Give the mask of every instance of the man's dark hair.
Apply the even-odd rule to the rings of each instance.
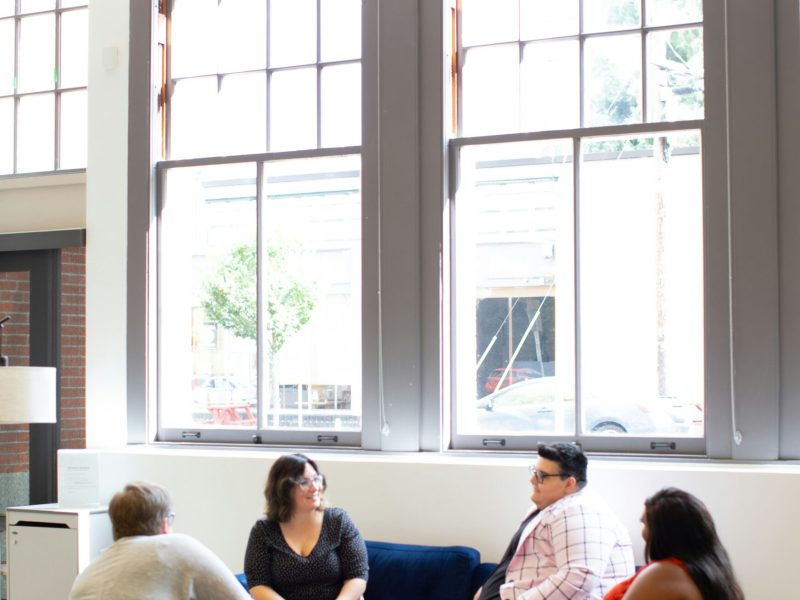
[[[317,474],[321,474],[317,465],[311,458],[299,453],[280,456],[275,462],[270,469],[264,491],[267,506],[266,515],[269,520],[277,522],[286,522],[291,518],[294,508],[292,493],[297,485],[297,481],[303,478],[306,465],[309,464]],[[324,480],[320,492],[321,501],[318,510],[323,510],[325,505],[323,494],[328,484]]]
[[[587,467],[588,461],[581,449],[577,444],[571,443],[560,442],[551,444],[539,444],[537,451],[540,457],[558,463],[560,467],[560,472],[566,476],[571,476],[575,477],[578,489],[582,489],[587,484]]]
[[[145,535],[157,535],[163,533],[163,523],[170,515],[172,508],[172,502],[168,491],[157,484],[144,482],[130,482],[122,491],[115,494],[109,504],[108,513],[112,524],[113,540],[127,537]]]
[[[664,488],[646,500],[644,519],[647,529],[645,556],[648,561],[662,560],[666,558],[677,558],[684,563],[690,576],[702,593],[703,598],[720,598],[738,600],[744,597],[734,575],[729,557],[719,538],[712,518],[706,506],[692,494],[676,488]]]

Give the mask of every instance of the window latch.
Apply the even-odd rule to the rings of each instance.
[[[676,450],[676,442],[650,442],[650,450]]]
[[[484,447],[497,446],[504,447],[506,444],[506,438],[485,438],[481,441]]]

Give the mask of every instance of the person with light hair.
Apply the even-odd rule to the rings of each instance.
[[[154,483],[131,482],[111,499],[108,511],[112,524],[114,543],[107,549],[75,579],[68,600],[248,600],[250,596],[232,573],[212,551],[189,535],[170,532],[175,515],[170,496],[166,489]]]

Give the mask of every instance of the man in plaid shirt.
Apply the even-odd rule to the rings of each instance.
[[[634,573],[634,563],[630,539],[627,531],[601,498],[584,489],[586,485],[587,458],[576,444],[557,443],[551,445],[539,444],[537,462],[530,467],[533,506],[515,534],[497,568],[476,595],[474,600],[528,600],[563,599],[600,600],[611,587]]]

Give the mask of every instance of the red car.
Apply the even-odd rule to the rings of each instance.
[[[538,375],[533,369],[527,368],[513,368],[509,369],[501,385],[498,385],[502,376],[505,371],[505,366],[491,371],[484,384],[484,392],[491,393],[497,389],[501,389],[518,382],[534,378]]]

